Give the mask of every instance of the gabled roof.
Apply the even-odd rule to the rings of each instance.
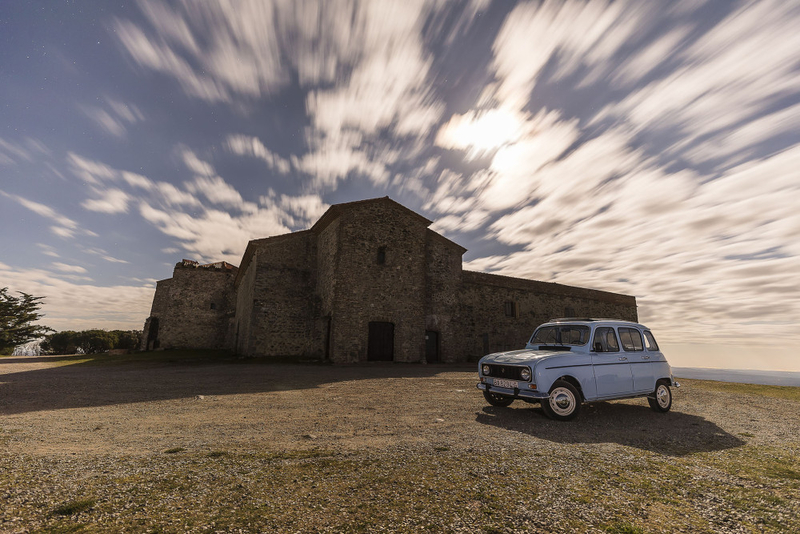
[[[386,196],[384,197],[356,201],[332,205],[310,229],[316,233],[320,232],[345,212],[355,207],[372,204],[384,204],[400,210],[411,217],[416,219],[427,227],[433,223],[430,220]]]
[[[248,243],[240,264],[235,283],[238,287],[239,280],[244,274],[253,257],[255,250],[259,245],[286,239],[291,239],[312,232],[317,235],[344,213],[355,208],[372,204],[381,204],[399,211],[411,219],[423,224],[426,228],[431,225],[432,221],[386,196],[382,197],[331,205],[320,218],[310,229],[253,240]],[[440,234],[428,229],[429,234],[433,234],[437,238],[458,249],[462,255],[467,249],[453,242]]]

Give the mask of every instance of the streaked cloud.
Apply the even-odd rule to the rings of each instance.
[[[55,269],[62,272],[71,273],[85,273],[88,271],[84,267],[76,265],[72,265],[59,262],[54,262],[52,265]]]
[[[283,158],[271,151],[256,137],[243,135],[229,135],[226,140],[225,145],[228,150],[238,155],[255,157],[264,161],[268,167],[282,174],[287,174],[291,169],[289,161]]]

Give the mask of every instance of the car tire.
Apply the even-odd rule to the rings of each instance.
[[[563,380],[557,380],[550,390],[550,395],[548,399],[542,399],[541,404],[544,412],[549,418],[560,421],[568,421],[575,418],[579,413],[581,405],[581,396],[575,385]]]
[[[667,412],[670,410],[672,402],[672,394],[668,384],[666,381],[661,381],[657,383],[652,396],[648,396],[648,402],[652,410],[663,413]]]
[[[491,405],[497,407],[506,407],[512,404],[515,398],[505,395],[503,395],[489,391],[484,391],[483,394],[487,402]]]

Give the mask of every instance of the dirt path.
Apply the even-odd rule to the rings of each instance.
[[[9,452],[48,453],[147,454],[177,447],[198,450],[224,448],[257,449],[264,447],[290,449],[322,444],[327,448],[348,449],[423,442],[476,443],[506,441],[539,448],[550,443],[608,443],[678,454],[736,447],[746,441],[797,440],[800,427],[800,410],[786,411],[785,401],[754,396],[743,399],[731,394],[683,388],[676,391],[673,411],[664,415],[652,413],[643,399],[586,405],[577,420],[563,425],[546,419],[539,407],[518,401],[508,409],[489,408],[475,386],[476,374],[472,366],[370,365],[351,367],[271,365],[249,361],[204,362],[176,364],[157,362],[132,362],[115,365],[96,365],[55,358],[17,358],[0,360],[0,437]]]

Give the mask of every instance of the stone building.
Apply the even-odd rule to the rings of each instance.
[[[224,262],[202,265],[186,260],[177,264],[172,278],[158,282],[150,316],[146,321],[142,348],[227,348],[243,355],[320,358],[340,363],[366,361],[451,362],[471,360],[490,352],[523,347],[536,326],[552,318],[569,316],[602,317],[637,320],[636,297],[589,289],[462,270],[462,256],[467,250],[428,228],[433,222],[386,197],[331,206],[309,230],[250,241],[238,268]]]

